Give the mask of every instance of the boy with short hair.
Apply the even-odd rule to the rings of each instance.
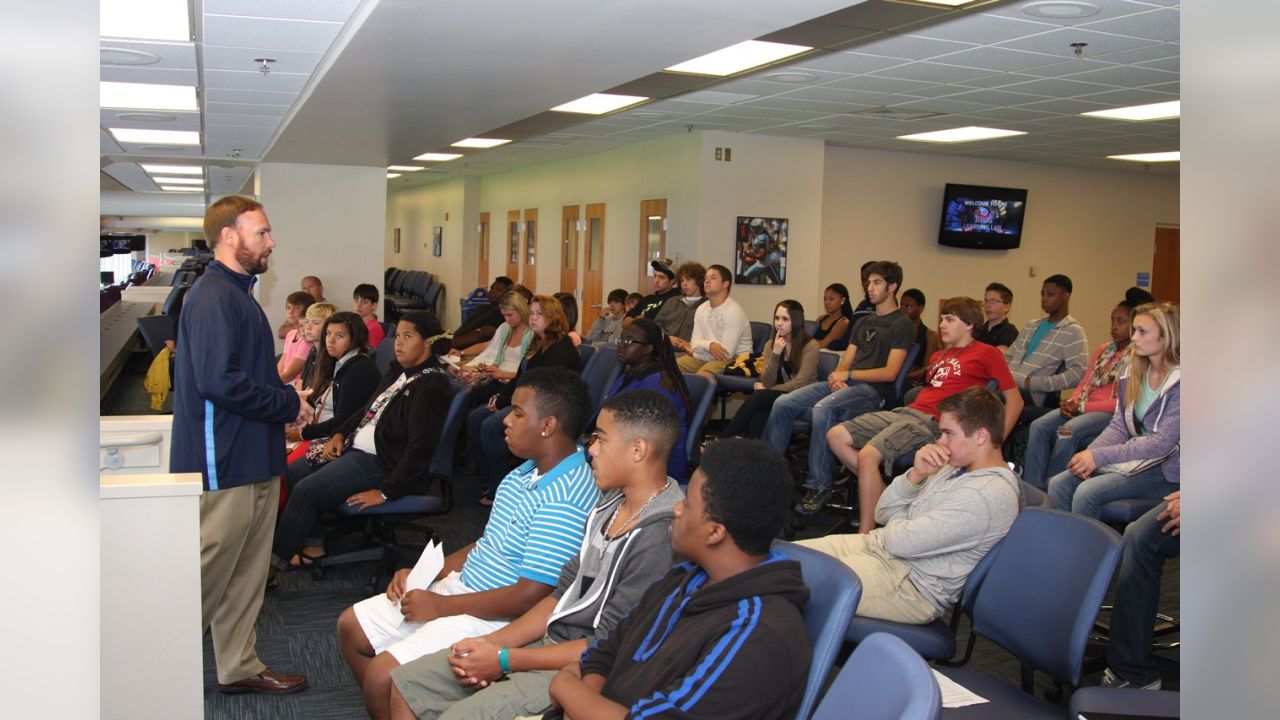
[[[628,316],[630,315],[632,311],[645,297],[638,292],[633,292],[628,294],[624,303],[624,309]]]
[[[586,340],[590,345],[602,345],[616,342],[625,314],[624,305],[628,293],[622,288],[611,290],[607,297],[607,311],[595,322],[587,333]]]
[[[361,317],[365,324],[369,334],[369,341],[368,348],[375,350],[384,338],[385,334],[376,314],[379,298],[379,292],[376,286],[366,283],[361,283],[354,288],[353,295],[353,311]]]
[[[678,357],[677,364],[682,372],[701,374],[713,382],[715,374],[723,371],[733,359],[752,350],[752,342],[749,318],[739,303],[730,296],[733,275],[726,266],[715,264],[707,268],[703,284],[707,301],[696,307],[690,342],[678,345],[686,353]]]
[[[1011,309],[1014,294],[1005,284],[993,282],[986,286],[983,299],[985,322],[975,331],[974,338],[979,341],[994,346],[1003,353],[1016,341],[1020,331],[1007,319]]]
[[[550,697],[558,709],[543,718],[748,717],[765,720],[794,717],[803,696],[812,653],[802,614],[809,595],[798,563],[770,550],[772,541],[781,529],[790,492],[785,458],[758,440],[727,439],[708,446],[688,488],[685,500],[676,506],[671,535],[674,552],[687,559],[654,584],[616,629],[590,647],[579,661],[562,669],[551,682]]]
[[[292,325],[292,329],[286,333],[282,352],[277,362],[277,372],[281,382],[288,384],[293,382],[301,372],[312,346],[305,338],[302,326],[308,308],[316,302],[308,292],[296,291],[289,294],[286,299],[286,322]]]
[[[663,304],[653,321],[668,335],[675,350],[688,352],[697,310],[707,300],[704,296],[704,283],[707,271],[699,262],[687,261],[677,269],[677,280],[682,296],[670,298]]]

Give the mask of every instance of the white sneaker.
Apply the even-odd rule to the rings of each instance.
[[[1145,690],[1160,690],[1162,685],[1161,679],[1157,679],[1150,684],[1142,685],[1138,685],[1122,678],[1116,674],[1108,667],[1104,672],[1100,686],[1108,688],[1129,688]]]

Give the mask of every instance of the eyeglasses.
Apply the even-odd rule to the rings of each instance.
[[[649,343],[645,341],[631,338],[627,338],[623,337],[625,338],[620,338],[617,342],[617,346],[623,347],[638,344],[648,345]]]
[[[983,304],[986,305],[992,305],[1007,304],[1003,300],[997,299],[984,299]]]

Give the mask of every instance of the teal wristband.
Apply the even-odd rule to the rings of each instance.
[[[509,663],[509,647],[502,647],[498,653],[498,660],[501,671],[505,674],[509,674],[511,670]]]

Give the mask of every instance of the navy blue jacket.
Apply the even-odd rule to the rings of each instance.
[[[170,472],[201,472],[207,492],[268,480],[286,469],[283,424],[296,419],[300,402],[295,391],[279,381],[274,356],[274,332],[265,314],[250,293],[257,279],[234,271],[214,260],[188,291],[179,320],[178,345],[174,367],[174,415],[170,463]]]

